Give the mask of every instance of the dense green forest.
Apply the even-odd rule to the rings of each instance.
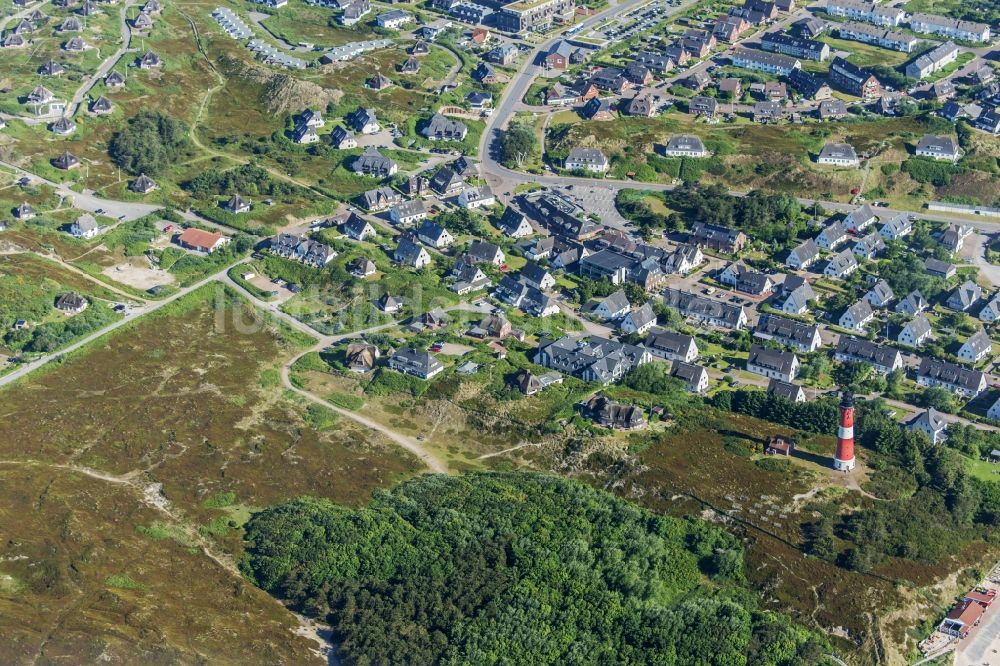
[[[816,665],[824,662],[825,641],[780,615],[758,609],[759,597],[742,586],[743,554],[738,541],[719,527],[700,521],[657,516],[633,504],[574,481],[533,473],[480,473],[461,476],[424,476],[376,495],[368,507],[353,511],[320,499],[301,499],[260,511],[248,522],[242,569],[256,584],[333,625],[341,659],[350,664],[509,664]]]

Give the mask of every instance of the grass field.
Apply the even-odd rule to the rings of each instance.
[[[231,565],[240,547],[239,527],[250,509],[305,494],[324,496],[352,506],[364,503],[374,488],[390,485],[420,469],[417,461],[347,423],[320,432],[308,426],[308,409],[283,397],[275,368],[304,341],[275,325],[249,326],[254,317],[230,295],[205,288],[52,367],[3,391],[7,436],[0,441],[0,478],[7,491],[0,527],[6,538],[0,550],[0,623],[6,630],[0,656],[5,661],[55,660],[69,655],[171,662],[218,661],[310,663],[309,642],[292,634],[295,619],[275,602],[242,581]]]

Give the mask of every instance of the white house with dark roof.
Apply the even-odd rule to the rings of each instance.
[[[808,239],[794,248],[790,253],[784,264],[792,269],[801,270],[807,268],[818,260],[820,255],[818,246],[813,239]]]
[[[474,240],[469,246],[465,253],[475,263],[489,263],[500,267],[505,262],[506,258],[504,253],[498,245],[484,241],[478,240]]]
[[[938,444],[944,441],[946,437],[946,431],[949,424],[947,420],[938,411],[933,408],[929,408],[919,413],[910,420],[906,422],[906,429],[922,432],[927,436],[932,444]]]
[[[938,160],[945,160],[953,162],[957,161],[961,156],[961,152],[955,140],[950,137],[946,136],[924,135],[916,146],[915,153],[918,157],[926,157]]]
[[[619,289],[608,296],[600,300],[594,308],[592,313],[602,319],[607,320],[613,320],[618,319],[626,315],[630,309],[630,305],[626,296],[623,290]]]
[[[663,148],[663,154],[668,157],[689,157],[702,158],[710,155],[699,137],[691,135],[678,135],[670,138]]]
[[[622,319],[619,326],[624,334],[643,334],[650,330],[656,323],[656,315],[651,305],[648,302],[635,309],[629,311]]]
[[[532,261],[528,261],[521,270],[518,278],[527,285],[543,291],[550,289],[556,285],[556,279],[547,269]]]
[[[428,215],[423,200],[418,199],[401,202],[393,206],[390,210],[390,218],[393,223],[399,226],[411,226],[417,222],[426,219]]]
[[[972,363],[976,363],[987,357],[992,351],[992,341],[990,337],[983,328],[978,331],[968,338],[959,350],[957,356],[962,361]]]
[[[652,329],[648,334],[643,344],[649,350],[652,355],[666,360],[679,361],[690,363],[697,359],[699,352],[697,345],[693,336],[659,329]]]
[[[918,347],[932,338],[932,328],[929,321],[923,313],[917,315],[904,325],[897,337],[898,343],[913,347]]]
[[[1000,319],[1000,293],[998,293],[990,302],[986,304],[978,314],[978,318],[985,323],[991,323]]]
[[[678,360],[673,362],[671,367],[670,376],[684,381],[686,389],[692,393],[703,394],[709,389],[709,377],[706,369],[700,366]]]
[[[565,169],[575,171],[587,171],[595,173],[606,173],[609,167],[609,162],[606,156],[600,150],[591,148],[572,148],[565,161]]]
[[[982,299],[983,293],[982,288],[974,282],[970,280],[966,280],[953,291],[949,296],[945,304],[949,308],[956,311],[964,312],[969,310]]]
[[[424,247],[418,244],[413,236],[405,233],[400,236],[398,244],[394,252],[393,257],[397,263],[417,269],[423,268],[431,263],[431,257]]]
[[[850,144],[844,143],[831,142],[824,145],[817,157],[817,164],[824,165],[851,167],[855,167],[859,166],[860,162],[855,150]]]
[[[822,340],[818,326],[771,314],[761,314],[753,336],[775,341],[804,353],[816,351],[822,344]]]
[[[789,292],[782,303],[780,310],[787,314],[801,315],[809,311],[809,301],[816,299],[816,294],[808,283],[804,283]]]
[[[843,334],[839,339],[834,355],[835,360],[842,363],[866,363],[879,373],[886,374],[903,366],[902,356],[898,350],[887,345],[881,345],[862,338]]]
[[[448,247],[453,244],[454,238],[448,231],[438,224],[430,220],[425,219],[419,228],[416,233],[418,239],[428,245],[436,249],[443,249]]]
[[[778,379],[773,378],[768,382],[767,393],[780,397],[793,402],[804,402],[806,399],[805,393],[801,386],[795,384],[790,382],[786,382]]]
[[[841,279],[848,277],[858,269],[858,264],[854,254],[849,250],[844,249],[830,258],[823,272],[824,275]]]
[[[778,350],[752,344],[747,361],[747,371],[766,377],[781,380],[787,382],[792,382],[797,374],[799,363],[795,353]]]
[[[868,203],[850,212],[842,222],[849,232],[857,233],[863,231],[877,222],[878,218],[871,206]]]
[[[823,249],[832,250],[847,240],[847,231],[841,222],[835,221],[825,227],[815,239],[816,245]]]
[[[912,316],[924,311],[929,307],[926,301],[918,290],[914,290],[897,304],[895,310],[898,313],[904,314]]]
[[[534,234],[534,229],[531,225],[526,216],[512,207],[508,206],[498,222],[498,228],[506,235],[511,238],[518,239],[527,237]]]
[[[929,387],[939,386],[967,398],[974,397],[986,389],[987,385],[986,375],[982,372],[964,367],[956,364],[931,358],[922,358],[917,374],[917,383],[922,386]]]
[[[852,248],[852,252],[860,259],[872,260],[879,254],[885,251],[886,247],[883,237],[877,231],[872,232],[856,241]]]
[[[889,307],[887,306],[895,297],[892,288],[886,280],[881,279],[876,282],[866,294],[865,298],[872,307],[879,308]]]
[[[887,221],[880,229],[879,232],[886,241],[897,240],[908,235],[912,232],[913,223],[908,214],[900,213]]]
[[[862,299],[847,308],[838,321],[839,326],[848,330],[863,331],[866,324],[873,320],[874,316],[874,312],[868,300]]]

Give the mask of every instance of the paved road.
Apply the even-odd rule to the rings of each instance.
[[[66,198],[76,208],[95,213],[99,210],[104,210],[106,216],[118,219],[131,220],[137,219],[162,208],[162,206],[137,202],[127,202],[101,198],[88,191],[76,192],[67,185],[49,180],[28,171],[11,163],[0,161],[0,165],[13,170],[18,174],[30,177],[35,182],[41,182],[54,188],[58,194]]]
[[[207,284],[225,277],[230,265],[226,268],[190,286],[179,290],[174,294],[162,300],[134,309],[121,319],[56,352],[47,354],[22,365],[16,370],[0,378],[0,387],[7,385],[42,367],[54,359],[77,350],[113,331],[143,316],[153,312],[185,296],[195,290]]]
[[[75,117],[81,105],[96,83],[104,78],[126,53],[135,52],[131,47],[132,32],[127,20],[127,10],[134,5],[127,2],[120,9],[119,15],[121,38],[121,45],[112,55],[105,59],[94,73],[78,88],[70,102],[64,115],[68,117]]]

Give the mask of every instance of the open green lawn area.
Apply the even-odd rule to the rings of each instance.
[[[272,13],[270,17],[264,20],[263,24],[270,32],[294,45],[305,43],[311,44],[316,47],[334,47],[353,42],[370,40],[379,38],[365,20],[351,27],[331,25],[331,20],[341,12],[334,10],[311,6],[300,0],[291,0],[288,5]],[[260,6],[244,2],[249,11],[261,11]]]
[[[974,477],[985,481],[1000,482],[1000,464],[966,457],[965,459],[967,472]]]
[[[200,291],[119,331],[88,349],[3,391],[6,435],[0,443],[0,478],[6,491],[6,510],[0,514],[0,529],[6,537],[0,551],[0,624],[5,627],[3,659],[18,662],[43,650],[48,657],[89,660],[151,658],[179,662],[197,660],[319,664],[310,641],[295,634],[296,619],[282,607],[242,579],[232,564],[241,551],[241,528],[251,509],[304,495],[326,497],[345,505],[363,505],[376,488],[391,485],[421,469],[415,459],[351,423],[310,412],[308,406],[286,399],[275,379],[278,366],[307,341],[266,320],[254,327],[252,312],[230,294],[212,288]],[[73,624],[49,638],[40,629],[57,623],[67,608],[73,608]],[[322,432],[308,425],[323,422]]]
[[[851,55],[847,58],[852,63],[862,67],[877,65],[896,66],[909,60],[911,56],[905,53],[855,41],[838,39],[826,34],[819,36],[818,40],[829,44],[832,51],[848,51]]]

